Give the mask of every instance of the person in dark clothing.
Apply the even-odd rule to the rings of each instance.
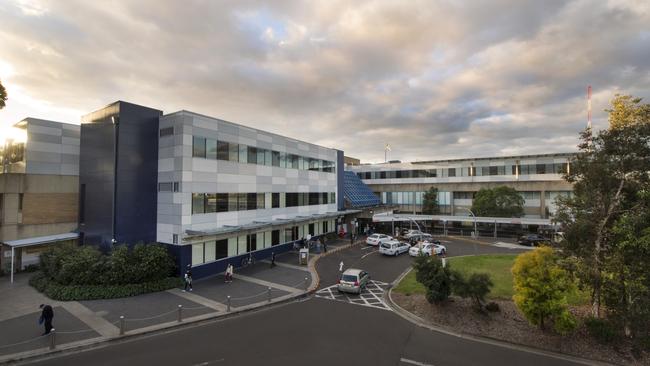
[[[326,239],[324,236],[322,242],[324,252],[326,253],[327,251],[327,246]]]
[[[40,318],[39,320],[39,324],[44,322],[44,327],[45,331],[43,335],[49,334],[53,328],[52,323],[52,322],[54,315],[52,307],[49,305],[41,304],[40,307],[42,309],[42,313]]]
[[[275,254],[276,253],[272,252],[271,257],[271,268],[272,268],[276,266],[275,261]]]
[[[185,281],[185,286],[183,292],[187,291],[188,288],[188,286],[190,291],[193,291],[192,284],[192,278],[191,265],[188,265],[187,270],[184,277]]]

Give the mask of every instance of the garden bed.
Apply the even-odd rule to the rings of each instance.
[[[50,298],[54,300],[63,301],[74,301],[117,298],[134,296],[154,292],[162,291],[177,287],[182,285],[182,280],[177,277],[170,277],[155,281],[136,284],[112,285],[61,285],[49,279],[40,272],[31,277],[29,281],[30,285]]]

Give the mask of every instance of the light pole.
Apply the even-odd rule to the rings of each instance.
[[[465,210],[468,211],[473,218],[474,224],[474,236],[476,239],[478,238],[477,225],[476,217],[474,213],[469,209],[468,208],[460,207],[460,208]]]

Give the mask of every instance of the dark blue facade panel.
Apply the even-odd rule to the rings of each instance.
[[[120,102],[120,112],[118,130],[118,143],[116,207],[116,227],[115,238],[118,242],[132,244],[139,242],[151,243],[156,241],[157,180],[158,148],[158,124],[161,111],[124,102]]]
[[[112,237],[113,216],[114,168],[115,159],[114,154],[115,128],[111,117],[117,116],[120,108],[114,104],[103,109],[103,113],[96,113],[86,116],[81,126],[80,155],[79,180],[80,188],[80,196],[79,229],[83,236],[83,244],[100,245],[106,249]]]

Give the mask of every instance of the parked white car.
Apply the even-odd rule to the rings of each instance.
[[[421,232],[422,231],[416,230],[409,230],[404,236],[404,238],[408,240],[423,241],[431,240],[434,237],[430,234]]]
[[[382,243],[389,241],[393,239],[392,237],[384,234],[371,234],[366,240],[366,244],[374,246],[378,246]]]
[[[433,243],[423,242],[425,243],[420,243],[415,245],[409,249],[409,255],[414,257],[420,255],[420,253],[430,256],[433,254],[438,255],[442,255],[446,254],[446,247],[442,245]]]
[[[406,243],[401,242],[397,240],[389,240],[391,241],[383,242],[379,247],[379,253],[386,255],[396,256],[402,253],[409,252],[410,245]]]

